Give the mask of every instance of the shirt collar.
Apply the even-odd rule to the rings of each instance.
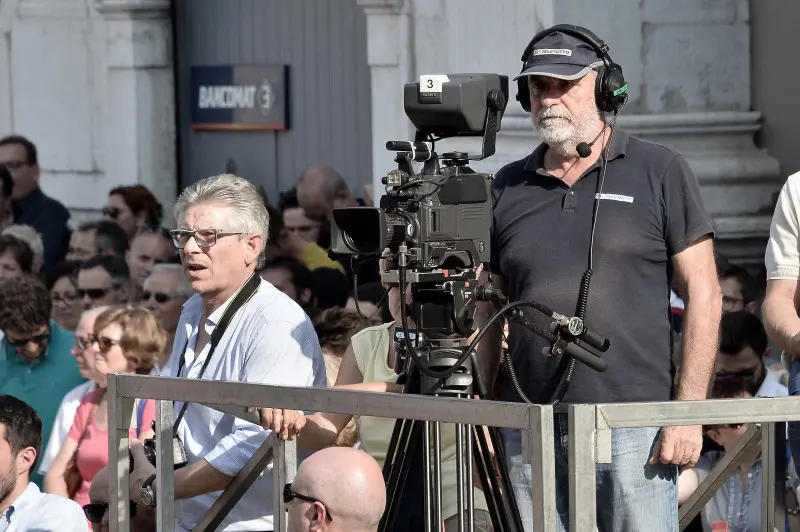
[[[608,148],[608,160],[610,161],[626,155],[627,148],[630,138],[628,133],[618,128],[614,127],[611,142]],[[525,172],[542,173],[544,165],[544,156],[549,146],[543,142],[527,157],[524,167]]]
[[[9,507],[0,517],[8,523],[10,523],[16,513],[20,512],[27,506],[35,504],[37,498],[41,493],[37,485],[30,481],[26,489]]]
[[[210,315],[206,319],[206,324],[215,327],[221,319],[225,311],[250,278],[249,275],[248,277],[231,297],[227,300]],[[183,305],[184,310],[193,320],[203,315],[203,306],[202,297],[196,293]]]

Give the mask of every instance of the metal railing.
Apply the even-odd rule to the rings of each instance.
[[[520,429],[528,436],[524,451],[533,471],[532,488],[535,530],[544,531],[556,530],[554,438],[552,406],[399,394],[311,388],[271,386],[258,384],[142,376],[125,374],[108,376],[109,431],[110,521],[118,532],[129,532],[129,484],[128,431],[134,421],[134,399],[141,398],[157,400],[156,439],[158,485],[157,496],[157,529],[161,532],[172,532],[175,526],[172,442],[173,401],[186,401],[204,404],[247,419],[244,407],[262,405],[280,408],[451,423],[458,423]],[[285,514],[280,499],[283,483],[292,478],[295,462],[291,455],[293,447],[271,436],[209,510],[195,530],[213,530],[274,457],[273,475],[276,497],[272,504],[275,530],[285,531]]]
[[[759,398],[612,404],[569,405],[569,519],[571,532],[593,532],[597,531],[596,514],[596,464],[612,463],[611,430],[618,428],[655,427],[693,425],[713,425],[733,423],[749,423],[753,424],[737,443],[712,470],[705,480],[679,509],[680,527],[684,529],[737,467],[739,457],[758,446],[760,437],[762,469],[761,530],[771,532],[785,532],[784,488],[786,464],[786,436],[785,421],[800,421],[800,397]]]

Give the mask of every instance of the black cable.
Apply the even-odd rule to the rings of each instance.
[[[364,319],[370,320],[381,312],[381,308],[387,296],[390,288],[386,288],[383,294],[377,304],[377,310],[372,315],[368,317],[363,314],[360,309],[358,295],[358,286],[357,279],[358,277],[357,268],[355,264],[355,256],[351,256],[351,270],[353,273],[353,297],[357,313]]]

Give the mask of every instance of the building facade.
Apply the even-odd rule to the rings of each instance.
[[[606,41],[629,82],[631,100],[617,124],[634,134],[668,145],[685,154],[698,177],[706,205],[713,217],[722,254],[753,266],[763,260],[763,249],[776,196],[783,181],[800,159],[785,133],[791,130],[795,91],[779,89],[797,84],[794,75],[784,82],[785,67],[777,57],[773,27],[787,28],[800,10],[786,2],[780,15],[748,0],[691,1],[569,0],[336,0],[128,0],[0,0],[0,135],[15,131],[33,139],[42,151],[43,188],[71,208],[78,218],[96,216],[110,187],[137,182],[148,185],[167,206],[182,185],[231,168],[263,185],[270,195],[288,187],[305,165],[320,162],[338,167],[358,194],[368,182],[381,191],[380,177],[394,167],[393,155],[385,150],[386,140],[410,139],[414,134],[402,108],[402,86],[424,74],[455,72],[495,72],[513,77],[520,69],[520,54],[536,30],[558,23],[586,25]],[[290,126],[286,132],[197,132],[187,109],[190,67],[205,64],[248,64],[265,62],[289,65]],[[515,101],[513,88],[494,156],[472,167],[492,173],[504,164],[529,154],[538,142],[528,117]],[[475,151],[477,143],[467,141],[440,145]]]

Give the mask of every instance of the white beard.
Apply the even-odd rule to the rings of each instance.
[[[558,105],[540,109],[533,115],[534,128],[548,146],[560,155],[569,156],[576,154],[576,146],[582,142],[591,142],[597,133],[597,122],[601,116],[595,107],[589,108],[579,114],[573,114],[563,106]]]

